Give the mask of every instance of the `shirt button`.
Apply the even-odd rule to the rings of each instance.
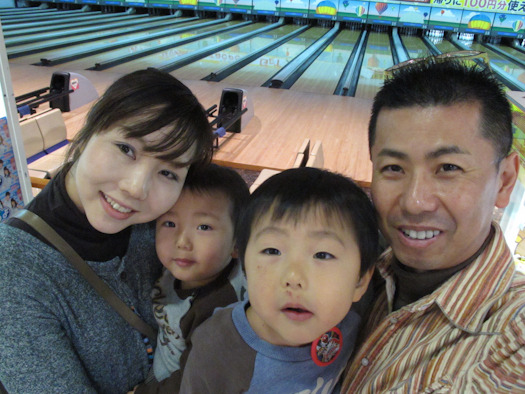
[[[369,360],[367,358],[363,358],[361,361],[361,364],[364,366],[368,366],[369,364]]]
[[[120,276],[121,280],[126,280],[127,276],[127,274],[125,271],[121,273]]]

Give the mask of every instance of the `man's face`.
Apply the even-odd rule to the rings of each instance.
[[[421,107],[417,106],[398,109],[382,109],[378,117],[375,141],[371,151],[373,165],[372,196],[379,214],[381,230],[389,242],[398,260],[406,265],[419,270],[443,269],[457,265],[469,258],[479,249],[489,234],[494,206],[503,207],[507,205],[515,178],[515,155],[504,159],[497,169],[495,149],[489,140],[480,135],[480,109],[478,103],[464,103],[451,106]]]

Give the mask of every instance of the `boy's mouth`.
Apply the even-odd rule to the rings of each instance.
[[[310,311],[301,306],[297,306],[293,305],[295,306],[286,306],[280,310],[290,319],[296,321],[303,321],[308,319],[312,317],[313,313]]]

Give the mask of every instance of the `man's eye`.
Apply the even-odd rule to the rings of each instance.
[[[447,163],[448,164],[444,164],[441,166],[441,170],[444,172],[458,171],[462,169],[458,166],[453,164]]]
[[[212,227],[208,225],[204,224],[202,224],[197,227],[198,230],[207,231],[212,230]]]
[[[314,257],[315,259],[326,260],[335,258],[335,256],[328,252],[318,252],[314,254]]]
[[[393,164],[394,165],[389,165],[385,166],[382,168],[382,172],[396,172],[394,173],[402,172],[403,170],[401,166]]]
[[[278,249],[272,248],[266,248],[262,250],[263,255],[264,254],[271,255],[280,255],[281,253]]]

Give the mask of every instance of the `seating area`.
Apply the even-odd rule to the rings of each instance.
[[[59,109],[48,109],[29,116],[23,117],[20,121],[20,127],[28,165],[29,174],[32,179],[33,186],[43,184],[49,179],[55,175],[64,160],[68,143],[66,126],[63,118],[62,113]]]

